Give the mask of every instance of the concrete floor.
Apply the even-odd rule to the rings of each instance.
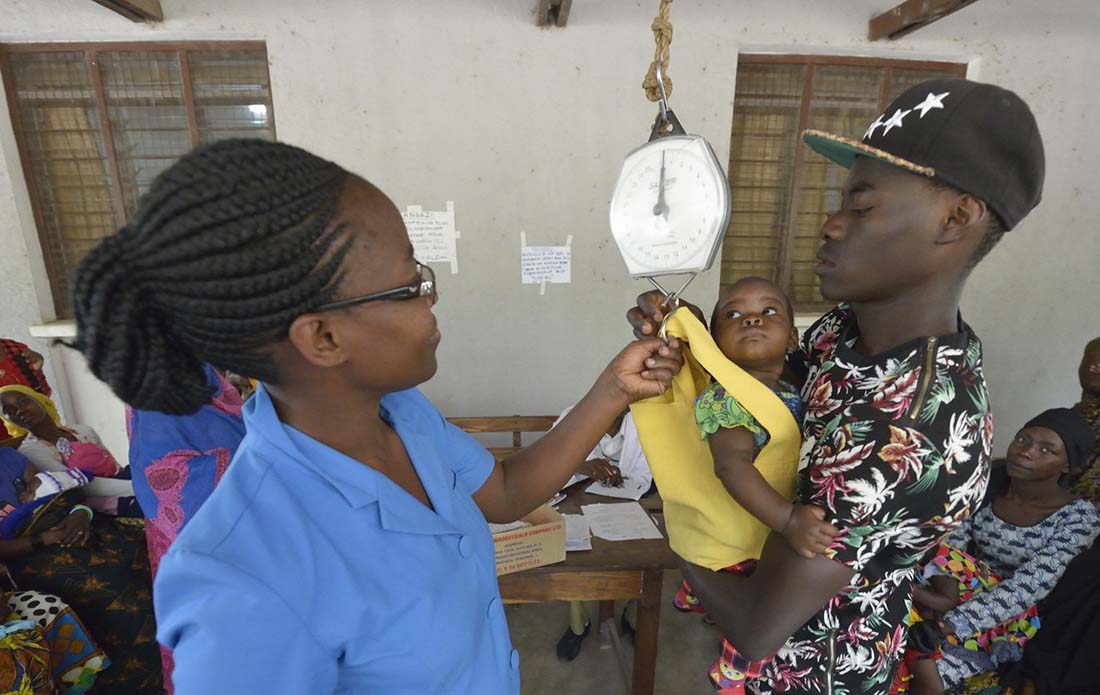
[[[506,608],[513,646],[521,653],[520,665],[523,695],[628,695],[633,654],[630,638],[618,636],[618,619],[624,604],[619,602],[613,627],[609,622],[600,632],[594,629],[584,641],[580,655],[572,662],[561,661],[556,656],[555,647],[568,625],[568,604],[562,603],[512,605]],[[699,615],[678,613],[671,605],[671,600],[681,580],[679,571],[666,571],[663,583],[664,596],[659,629],[655,695],[713,695],[714,691],[707,683],[705,671],[717,654],[720,636],[715,628],[704,625]],[[587,607],[594,624],[598,614],[597,604],[591,602]]]

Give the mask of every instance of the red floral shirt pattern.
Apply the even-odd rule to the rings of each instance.
[[[827,554],[856,573],[851,583],[791,637],[765,671],[764,676],[749,685],[759,693],[803,693],[819,695],[875,695],[889,690],[906,637],[913,578],[921,561],[978,506],[987,486],[992,437],[992,421],[981,363],[981,343],[965,323],[956,335],[919,339],[874,357],[865,357],[851,349],[859,333],[851,310],[842,304],[819,320],[803,337],[802,348],[792,359],[792,369],[807,375],[802,394],[806,402],[800,469],[800,502],[825,507],[828,520],[841,530]]]

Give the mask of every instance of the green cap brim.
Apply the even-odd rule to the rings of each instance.
[[[802,139],[811,149],[844,168],[851,168],[857,157],[862,156],[874,158],[924,176],[935,177],[935,170],[931,167],[923,166],[858,141],[822,131],[811,129],[802,131]]]

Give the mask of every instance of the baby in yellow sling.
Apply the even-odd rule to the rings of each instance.
[[[794,504],[801,435],[802,400],[796,387],[781,380],[788,351],[798,348],[791,303],[773,282],[759,278],[745,278],[732,285],[719,299],[711,316],[711,332],[687,309],[676,310],[667,320],[666,332],[686,343],[685,365],[665,394],[630,406],[641,442],[663,500],[665,518],[671,547],[683,560],[712,569],[751,574],[770,530],[782,534],[795,551],[809,558],[826,551],[838,530],[824,520],[824,510],[814,506]],[[711,667],[710,676],[719,689],[739,692],[746,677],[755,677],[766,662],[747,662],[723,639],[722,657]],[[705,612],[685,581],[673,603],[681,611]]]

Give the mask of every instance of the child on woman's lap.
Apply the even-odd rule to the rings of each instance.
[[[808,558],[824,552],[838,531],[824,520],[824,510],[814,506],[794,504],[774,488],[754,466],[756,456],[768,441],[770,435],[743,406],[717,382],[712,382],[697,398],[695,406],[696,421],[711,450],[715,474],[733,500],[773,531],[782,534],[795,551]],[[736,282],[718,300],[711,319],[711,334],[724,355],[746,372],[770,388],[785,404],[797,422],[801,422],[803,405],[797,388],[781,379],[785,366],[787,352],[798,345],[791,304],[781,290],[768,280],[751,277]],[[712,681],[722,693],[743,693],[746,678],[757,676],[765,661],[750,662],[742,657],[724,638],[721,655],[708,672]],[[685,581],[674,599],[675,608],[683,611],[705,612]],[[755,568],[756,559],[748,559],[726,569],[741,574],[750,574]],[[792,470],[798,466],[797,460],[790,460]]]

